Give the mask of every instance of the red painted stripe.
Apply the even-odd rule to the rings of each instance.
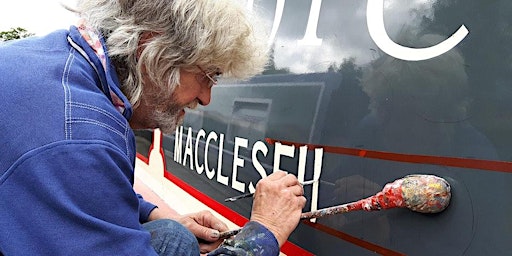
[[[212,198],[203,193],[195,188],[191,186],[168,171],[164,169],[164,176],[183,190],[201,202],[222,215],[234,223],[239,226],[244,226],[249,220],[231,209],[221,204]],[[281,248],[282,252],[288,255],[306,256],[310,256],[315,255],[294,244],[290,242],[286,242]],[[139,159],[147,164],[150,160],[148,158],[138,153],[136,154]],[[162,151],[161,150],[162,156],[165,156]]]
[[[475,169],[479,169],[483,170],[512,173],[512,162],[499,161],[454,157],[432,156],[426,155],[404,154],[363,149],[340,147],[310,144],[304,144],[295,142],[275,140],[276,139],[266,138],[267,143],[274,145],[277,141],[282,144],[299,147],[306,146],[311,150],[318,148],[323,148],[325,152],[344,155],[349,155],[361,157],[401,162],[428,164]]]
[[[149,159],[145,156],[139,153],[136,154],[138,159],[147,164],[149,164]]]
[[[249,220],[236,212],[226,207],[195,188],[191,186],[166,170],[164,173],[165,178],[166,178],[175,184],[183,190],[198,200],[206,205],[210,208],[218,212],[230,220],[237,225],[242,226],[246,224]]]
[[[298,246],[288,241],[281,247],[281,252],[285,253],[286,255],[293,256],[311,256],[315,255]]]

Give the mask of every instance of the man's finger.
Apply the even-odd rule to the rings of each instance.
[[[296,177],[296,176],[292,174],[288,174],[281,178],[284,184],[289,187],[291,186],[300,185],[300,183]]]
[[[298,185],[294,185],[296,186],[287,187],[286,189],[290,191],[293,195],[298,196],[302,196],[304,195],[304,191],[302,186]]]
[[[282,171],[277,171],[275,172],[274,172],[267,177],[267,179],[273,181],[281,179],[281,178],[286,176],[287,174],[286,172]]]

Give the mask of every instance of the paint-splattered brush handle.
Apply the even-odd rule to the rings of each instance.
[[[439,177],[432,175],[409,175],[405,177],[386,184],[382,190],[376,194],[367,198],[354,202],[301,214],[301,219],[307,219],[316,218],[353,211],[361,210],[370,211],[374,211],[397,208],[407,208],[415,212],[428,213],[437,213],[442,211],[448,206],[451,196],[451,188],[449,183],[445,180]]]
[[[348,204],[342,205],[323,209],[315,211],[303,213],[301,215],[301,219],[308,219],[322,217],[329,215],[331,215],[348,212],[352,210],[354,210],[351,205],[353,205],[356,203],[350,203]],[[242,230],[240,229],[236,229],[234,230],[226,231],[220,233],[219,239],[224,239],[228,238],[237,234]],[[360,205],[359,207],[359,211],[361,209]]]
[[[397,208],[407,208],[415,212],[428,213],[437,213],[443,211],[449,204],[451,197],[451,188],[449,183],[442,178],[431,175],[410,175],[394,181],[385,185],[383,190],[372,196],[358,201],[304,213],[301,214],[301,219],[306,219],[317,218],[359,210],[372,211]],[[221,233],[220,237],[224,239],[237,234],[241,229]]]
[[[227,198],[223,201],[228,202],[233,202],[239,199],[251,197],[255,194],[253,193],[247,193],[238,196]],[[311,181],[301,182],[301,184],[302,186],[314,184],[313,183],[316,181],[312,180]]]
[[[237,234],[242,230],[240,229],[234,229],[236,230],[231,230],[223,232],[220,233],[219,238],[220,239],[226,239]]]
[[[356,202],[352,203],[341,205],[320,210],[303,213],[301,215],[301,219],[308,219],[322,217],[329,215],[331,215],[343,213],[355,210],[361,210],[361,204],[357,205],[355,205],[359,202]],[[219,239],[224,239],[228,238],[237,234],[242,230],[240,229],[234,229],[236,230],[224,231],[226,232],[221,232],[220,235]],[[359,209],[354,209],[357,208]]]
[[[356,202],[350,203],[336,206],[322,209],[314,211],[302,213],[301,215],[301,219],[308,219],[324,217],[326,216],[344,213],[360,210],[362,209],[362,204],[361,200]]]

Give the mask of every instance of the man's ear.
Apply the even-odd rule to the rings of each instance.
[[[156,33],[150,32],[143,32],[139,40],[137,51],[137,60],[139,59],[146,46],[146,44],[152,40],[154,38],[155,34]]]

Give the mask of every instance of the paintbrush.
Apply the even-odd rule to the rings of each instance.
[[[246,193],[241,195],[228,198],[227,198],[223,201],[227,202],[231,202],[235,201],[239,199],[251,197],[255,194],[253,193]],[[316,181],[314,180],[310,180],[312,181],[301,182],[300,184],[303,186],[312,184]]]
[[[443,211],[449,204],[451,197],[451,189],[450,185],[445,179],[432,175],[409,175],[405,177],[394,181],[385,185],[383,190],[372,196],[358,201],[304,213],[303,212],[300,219],[307,219],[316,218],[359,210],[372,211],[397,208],[407,208],[413,211],[423,213],[437,213]],[[220,239],[224,239],[237,234],[242,229],[220,232]]]

